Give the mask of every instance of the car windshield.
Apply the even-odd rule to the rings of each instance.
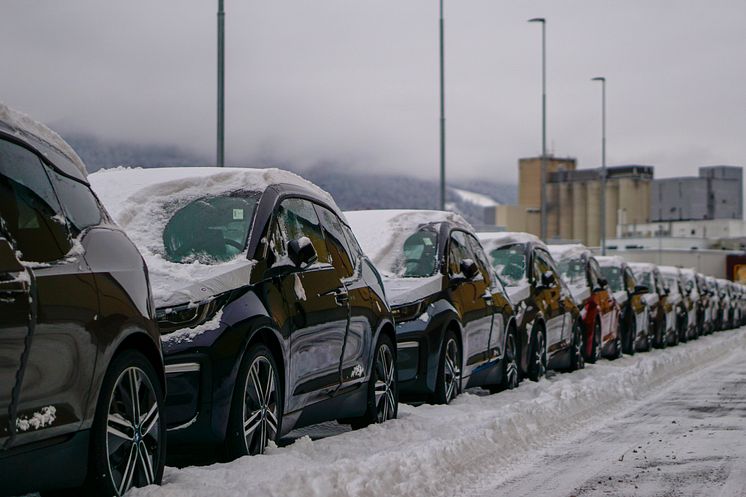
[[[635,276],[640,284],[648,287],[651,291],[656,287],[654,279],[653,273],[648,271],[643,271],[639,272],[635,272]]]
[[[605,266],[601,268],[602,275],[607,281],[609,285],[613,292],[619,292],[624,290],[623,272],[621,268],[613,266]]]
[[[492,261],[493,267],[498,276],[507,287],[518,286],[521,282],[526,280],[526,263],[525,248],[523,244],[514,244],[498,248],[490,253]]]
[[[433,227],[428,226],[420,229],[407,237],[402,246],[401,251],[397,257],[392,258],[389,267],[384,269],[384,272],[395,277],[410,278],[415,278],[428,277],[434,275],[438,268],[438,235]]]
[[[587,284],[585,265],[583,259],[578,257],[578,258],[563,259],[558,262],[558,269],[564,281],[569,285]]]
[[[166,259],[172,262],[183,263],[199,262],[205,264],[214,264],[229,261],[245,250],[251,225],[260,194],[256,192],[236,192],[228,194],[201,198],[190,202],[176,211],[165,226],[163,233],[163,240]]]
[[[664,278],[666,282],[667,286],[672,294],[678,294],[679,292],[679,281],[678,277],[674,276],[665,276]]]

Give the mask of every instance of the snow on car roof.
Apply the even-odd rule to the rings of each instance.
[[[477,235],[485,250],[485,251],[490,252],[495,249],[502,246],[514,244],[519,244],[534,243],[545,248],[548,248],[541,239],[532,234],[520,232],[482,232],[477,234]]]
[[[643,262],[631,262],[627,264],[634,270],[639,271],[644,271],[651,272],[655,270],[657,266],[656,264]]]
[[[659,266],[659,270],[662,274],[669,275],[673,275],[678,276],[680,273],[680,268],[672,266]]]
[[[585,255],[590,255],[591,251],[587,247],[582,244],[567,244],[563,245],[548,245],[549,252],[556,261],[579,258]]]
[[[432,210],[396,210],[385,210],[346,211],[345,215],[357,239],[364,251],[377,266],[381,264],[384,258],[391,253],[393,248],[401,246],[409,235],[416,230],[419,226],[427,224],[449,222],[468,231],[474,231],[471,225],[460,215],[452,212]]]
[[[626,261],[622,257],[618,256],[596,256],[596,259],[601,267],[621,267]]]
[[[48,150],[43,149],[48,147],[65,158],[76,168],[76,172],[84,179],[87,175],[86,167],[78,155],[66,141],[58,134],[45,125],[35,120],[29,116],[21,112],[11,108],[0,102],[0,122],[14,134],[35,146],[40,144],[45,147],[39,147],[39,152],[47,155]],[[48,157],[52,162],[56,164],[53,158]]]
[[[149,169],[120,167],[92,173],[89,178],[92,187],[116,222],[123,228],[141,252],[149,267],[154,298],[158,307],[196,301],[247,283],[252,261],[247,260],[247,253],[241,254],[231,261],[215,264],[203,264],[196,261],[188,264],[171,262],[164,258],[163,231],[174,211],[192,201],[210,194],[215,195],[241,190],[262,192],[271,185],[292,184],[313,192],[341,214],[331,196],[317,186],[290,172],[277,169],[259,169],[203,167],[157,168]],[[199,293],[203,287],[209,291]]]

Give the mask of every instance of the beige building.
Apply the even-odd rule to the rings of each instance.
[[[601,202],[600,169],[576,169],[576,159],[547,157],[547,240],[572,240],[581,242],[589,246],[597,246],[600,242],[600,206]],[[633,165],[607,167],[606,202],[606,238],[615,238],[617,224],[642,224],[650,221],[650,193],[653,176],[653,167]],[[509,231],[523,231],[539,235],[541,222],[541,157],[519,159],[519,184],[518,205],[503,205],[495,207],[495,224]]]

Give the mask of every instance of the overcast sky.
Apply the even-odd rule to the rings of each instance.
[[[600,74],[608,78],[608,164],[641,163],[655,165],[657,176],[693,175],[701,164],[746,164],[746,0],[446,0],[446,62],[447,154],[449,175],[515,181],[517,158],[540,153],[540,25],[525,22],[535,16],[547,17],[549,148],[557,155],[578,157],[580,167],[596,166],[600,160],[600,86],[588,80]],[[227,163],[260,165],[276,160],[302,167],[328,161],[366,170],[382,170],[436,177],[438,165],[438,0],[226,0]],[[0,7],[0,100],[62,130],[92,133],[107,139],[183,146],[212,157],[215,144],[216,0],[2,0]]]

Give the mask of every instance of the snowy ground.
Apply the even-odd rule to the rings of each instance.
[[[673,348],[602,363],[572,374],[560,374],[538,383],[524,382],[519,389],[490,396],[479,390],[462,395],[450,406],[401,406],[400,419],[355,432],[337,431],[331,424],[312,429],[289,446],[270,449],[268,455],[244,458],[227,464],[166,470],[163,486],[132,490],[129,497],[214,496],[226,497],[255,495],[272,496],[485,496],[662,496],[697,495],[746,496],[746,329],[724,332]]]

